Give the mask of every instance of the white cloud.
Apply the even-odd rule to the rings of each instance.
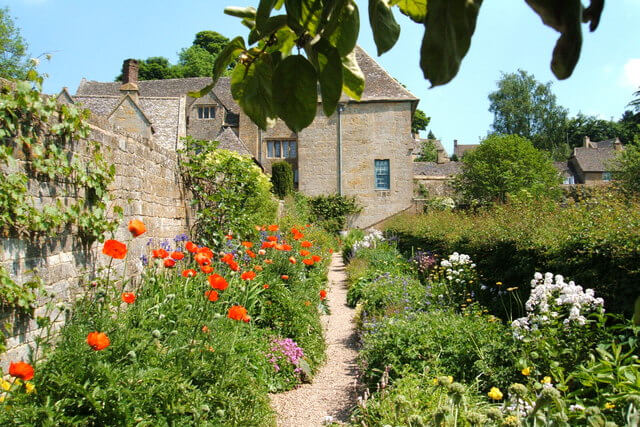
[[[637,89],[640,85],[640,58],[632,58],[626,62],[623,68],[623,74],[621,78],[621,82],[624,86],[628,86]]]

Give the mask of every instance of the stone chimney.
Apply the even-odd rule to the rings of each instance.
[[[585,136],[583,142],[583,147],[587,148],[591,148],[591,141],[589,137],[590,136]]]
[[[138,79],[138,74],[139,68],[138,61],[134,59],[128,59],[123,62],[122,75],[122,79],[123,83],[119,90],[125,95],[129,94],[137,104],[139,96]]]
[[[623,146],[621,142],[617,136],[616,139],[613,145],[615,151],[621,151],[623,150]]]

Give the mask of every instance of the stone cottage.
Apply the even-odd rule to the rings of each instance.
[[[78,103],[129,132],[152,136],[161,147],[175,150],[181,146],[180,138],[188,135],[201,139],[221,140],[221,146],[252,156],[269,174],[273,162],[283,160],[292,164],[296,187],[303,193],[311,196],[336,193],[357,198],[364,209],[351,225],[359,227],[371,226],[411,206],[413,190],[413,167],[411,154],[414,146],[411,130],[412,117],[419,100],[395,80],[360,47],[356,47],[356,57],[365,77],[365,89],[360,102],[343,96],[334,115],[326,117],[319,102],[315,120],[309,127],[297,133],[293,132],[279,119],[271,129],[263,132],[243,113],[231,95],[229,78],[221,78],[209,94],[199,99],[189,98],[186,93],[201,89],[210,82],[210,78],[192,78],[138,81],[138,66],[136,60],[126,60],[123,66],[123,82],[101,82],[82,80],[74,96],[64,89],[59,96],[60,101]]]
[[[574,148],[571,156],[568,162],[568,168],[572,177],[565,178],[565,182],[590,185],[597,185],[609,182],[612,178],[612,174],[611,163],[619,152],[624,149],[622,144],[618,138],[611,139],[597,142],[591,141],[589,137],[585,135],[583,146]]]

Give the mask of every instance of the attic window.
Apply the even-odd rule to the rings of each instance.
[[[198,118],[201,119],[211,119],[215,118],[215,106],[199,106],[198,109]]]

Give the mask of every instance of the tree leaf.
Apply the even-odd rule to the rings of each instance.
[[[258,29],[257,22],[255,27],[251,32],[248,40],[250,45],[263,38],[265,38],[269,36],[280,29],[286,26],[288,18],[287,15],[277,15],[273,17],[270,17],[267,21],[263,26],[261,30]]]
[[[358,38],[360,25],[358,8],[355,2],[350,1],[340,12],[340,16],[336,19],[337,25],[334,31],[330,33],[329,40],[333,46],[337,47],[340,56],[345,56],[351,52],[354,48]]]
[[[604,6],[604,0],[591,0],[590,6],[585,9],[583,13],[583,22],[590,22],[590,26],[589,28],[592,33],[598,26]]]
[[[283,56],[289,56],[293,47],[294,47],[296,42],[297,36],[289,27],[284,27],[275,32],[276,43],[270,48],[281,52]]]
[[[377,49],[378,56],[389,50],[394,46],[398,39],[400,32],[400,27],[397,23],[394,17],[391,9],[389,5],[389,0],[369,0],[369,16],[370,24]]]
[[[215,83],[211,83],[198,91],[192,91],[187,93],[188,96],[194,98],[200,98],[206,95],[215,87]]]
[[[292,55],[282,60],[277,67],[273,76],[273,96],[274,106],[278,116],[284,120],[287,125],[292,131],[297,132],[306,127],[314,120],[317,109],[317,73],[312,64],[302,55]]]
[[[319,31],[319,25],[321,21],[322,11],[322,7],[323,5],[321,0],[285,0],[285,4],[289,21],[289,26],[293,29],[301,29],[307,31],[314,37]]]
[[[539,15],[545,25],[550,27],[561,33],[554,49],[551,65],[551,69],[558,79],[566,79],[571,75],[576,65],[580,55],[582,40],[581,26],[582,10],[582,5],[580,0],[567,0],[559,2],[548,0],[525,0],[530,7]],[[599,21],[599,12],[596,19]]]
[[[365,78],[357,62],[355,50],[342,58],[343,91],[350,97],[355,100],[360,100],[365,86]]]
[[[423,23],[426,16],[427,10],[427,0],[391,0],[391,6],[396,5],[398,6],[402,13],[411,18],[415,22],[419,23]]]
[[[317,43],[312,46],[315,54],[315,64],[318,71],[318,78],[322,100],[323,111],[327,117],[331,116],[334,112],[341,95],[343,83],[342,68],[342,61],[338,50],[322,37]]]
[[[246,19],[255,20],[257,12],[255,8],[251,7],[237,7],[231,6],[233,7],[226,7],[223,12],[228,15]]]
[[[255,20],[256,22],[256,27],[260,32],[264,32],[263,28],[270,16],[272,10],[276,3],[276,0],[260,0],[257,11]]]
[[[447,83],[457,74],[462,60],[468,51],[482,0],[429,0],[429,10],[426,17],[425,24],[426,29],[421,48],[421,59],[420,64],[425,77],[431,82],[432,87]]]
[[[251,120],[262,129],[266,131],[268,119],[276,117],[276,113],[272,101],[272,86],[273,70],[270,55],[262,55],[252,63],[248,67],[242,63],[238,63],[234,69],[231,76],[231,92],[233,97]]]
[[[215,59],[212,78],[213,78],[213,85],[220,78],[227,68],[240,54],[246,50],[246,46],[242,37],[236,37],[228,43]]]

